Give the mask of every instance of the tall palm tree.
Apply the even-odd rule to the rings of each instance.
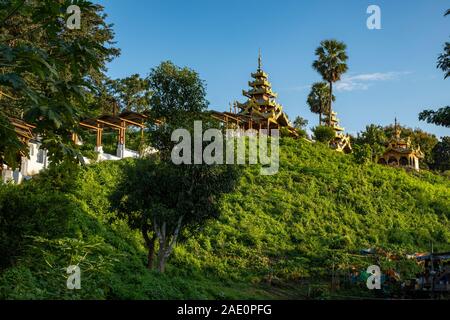
[[[328,82],[329,86],[330,97],[332,96],[333,87],[333,83],[340,80],[342,75],[347,71],[348,67],[346,63],[348,57],[345,51],[346,47],[345,43],[334,40],[324,40],[316,50],[315,54],[317,58],[313,63],[313,68],[322,75],[323,80]],[[331,127],[332,109],[332,102],[331,99],[329,100],[328,117],[328,123]]]
[[[311,90],[307,98],[307,103],[309,106],[311,112],[319,114],[319,126],[322,125],[322,114],[327,113],[330,105],[330,94],[329,85],[325,82],[317,82],[312,85]],[[335,99],[334,94],[332,98],[333,102]]]

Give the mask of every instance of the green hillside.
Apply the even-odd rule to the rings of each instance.
[[[363,269],[376,261],[383,269],[394,268],[404,278],[412,276],[416,268],[414,263],[405,259],[391,260],[382,257],[378,261],[360,254],[361,249],[374,248],[402,257],[409,253],[428,251],[432,242],[435,251],[450,250],[450,179],[424,171],[419,173],[390,168],[374,164],[361,165],[356,163],[352,156],[336,153],[321,145],[286,138],[282,140],[279,174],[262,177],[257,166],[247,166],[240,179],[237,190],[222,199],[220,219],[211,222],[194,237],[177,246],[164,275],[145,269],[146,254],[140,234],[129,229],[125,221],[118,221],[110,210],[109,198],[125,174],[125,168],[134,164],[132,160],[100,163],[80,170],[64,168],[47,172],[32,181],[19,186],[0,186],[0,299],[27,298],[103,299],[258,298],[303,298],[311,295],[311,287],[325,297],[331,272],[344,275],[352,268]],[[82,271],[82,290],[66,290],[66,266],[78,263]]]

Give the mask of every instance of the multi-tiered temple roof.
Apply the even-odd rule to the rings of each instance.
[[[337,118],[337,114],[336,112],[332,112],[331,122],[328,115],[325,119],[325,123],[332,128],[335,132],[335,138],[330,142],[330,146],[334,149],[338,151],[348,153],[352,152],[352,149],[349,135],[344,134],[344,128],[339,125],[339,119]]]
[[[258,61],[258,68],[256,72],[251,74],[253,80],[249,81],[250,90],[243,90],[243,95],[247,98],[247,102],[241,103],[237,102],[234,104],[235,108],[234,113],[230,107],[230,112],[212,112],[213,117],[225,123],[229,126],[246,130],[251,129],[259,130],[264,129],[268,130],[285,128],[290,135],[294,136],[298,136],[296,130],[292,126],[287,116],[283,111],[283,107],[276,102],[277,94],[272,91],[272,86],[268,79],[268,74],[263,71],[261,65],[261,54],[259,54]]]
[[[276,101],[277,94],[272,91],[272,86],[268,79],[268,74],[262,70],[261,55],[258,56],[258,68],[256,72],[251,74],[253,80],[249,82],[250,90],[243,90],[243,95],[249,99],[243,103],[237,103],[237,106],[240,110],[238,115],[249,116],[255,119],[259,127],[266,129],[278,129],[284,126],[294,133],[296,129],[293,129],[287,116],[283,111],[283,107]]]

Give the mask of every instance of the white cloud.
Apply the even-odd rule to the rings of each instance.
[[[350,76],[344,75],[339,82],[335,83],[335,87],[337,91],[345,91],[366,90],[375,82],[396,80],[403,75],[409,74],[412,72],[388,72],[384,73],[377,73],[361,74]]]
[[[407,75],[413,72],[402,71],[404,72],[392,72],[387,72],[383,73],[379,72],[373,73],[350,75],[344,75],[341,80],[334,84],[334,89],[341,92],[346,91],[366,90],[376,82],[389,81],[397,80],[402,76]],[[308,91],[311,87],[311,85],[299,85],[299,86],[284,88],[279,89],[279,91],[300,92]]]

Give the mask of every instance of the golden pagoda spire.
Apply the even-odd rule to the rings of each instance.
[[[398,140],[399,138],[400,140],[401,130],[398,125],[397,119],[395,116],[395,126],[394,128],[395,136]]]
[[[258,72],[262,71],[261,70],[262,64],[261,49],[259,49],[258,60]]]

